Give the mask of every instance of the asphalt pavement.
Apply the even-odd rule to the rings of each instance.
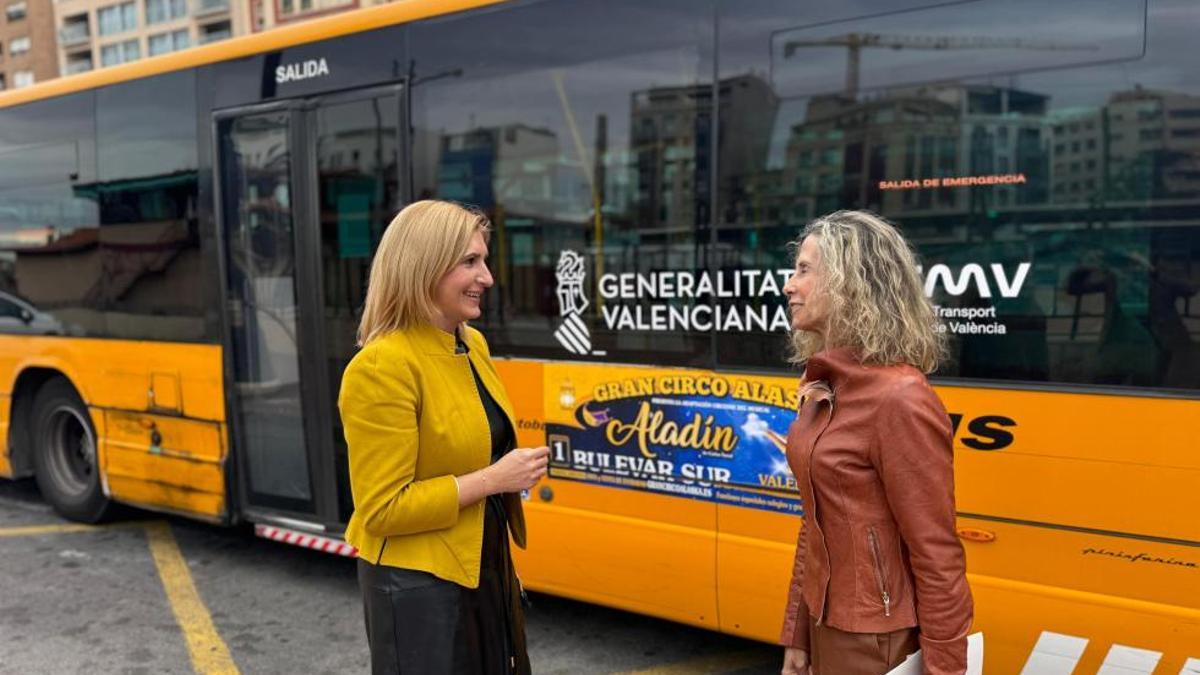
[[[129,509],[100,527],[80,526],[61,519],[40,499],[33,481],[0,481],[0,674],[62,673],[145,675],[164,673],[369,673],[369,662],[353,560],[256,538],[249,528],[222,527]],[[726,673],[753,675],[779,673],[779,648],[683,625],[546,595],[533,594],[526,626],[534,672],[555,675]]]

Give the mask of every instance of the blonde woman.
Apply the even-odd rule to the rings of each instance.
[[[895,227],[877,216],[859,211],[840,211],[814,220],[800,234],[794,274],[784,287],[790,310],[795,361],[805,363],[798,417],[789,430],[787,452],[805,507],[781,639],[785,647],[783,675],[882,675],[921,648],[927,674],[963,673],[966,666],[966,637],[972,621],[973,601],[966,581],[964,551],[956,535],[950,419],[924,376],[935,369],[944,349],[933,309],[923,292],[912,250]]]
[[[444,201],[419,201],[403,209],[387,227],[372,265],[364,311],[358,334],[360,349],[345,371],[338,401],[349,449],[350,479],[355,507],[345,539],[358,549],[358,566],[373,673],[502,674],[529,672],[519,586],[509,554],[508,533],[523,547],[526,533],[519,491],[532,487],[546,472],[548,448],[514,448],[513,410],[490,357],[487,342],[466,322],[479,317],[481,297],[494,282],[487,266],[489,223],[481,213]]]

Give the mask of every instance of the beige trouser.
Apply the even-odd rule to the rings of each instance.
[[[823,625],[818,626],[813,618],[809,616],[810,651],[809,656],[812,675],[883,675],[904,661],[906,657],[919,649],[918,628],[907,628],[885,633],[850,633]]]

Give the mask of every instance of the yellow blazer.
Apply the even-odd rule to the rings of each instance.
[[[355,509],[345,534],[346,541],[357,548],[359,557],[372,563],[424,571],[469,588],[478,588],[484,517],[484,501],[459,510],[456,477],[483,468],[491,462],[491,438],[487,417],[468,362],[474,365],[484,385],[516,429],[513,410],[481,332],[468,327],[461,329],[470,353],[457,355],[455,337],[427,323],[379,337],[357,353],[345,370],[338,400],[349,453],[349,473]],[[525,527],[521,502],[518,494],[504,494],[511,535],[518,546],[525,547]]]

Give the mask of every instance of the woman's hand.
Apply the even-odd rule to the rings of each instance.
[[[517,492],[530,488],[546,475],[550,448],[543,446],[535,448],[515,448],[495,463],[472,473],[456,477],[459,491],[459,507],[464,508],[494,494]]]
[[[784,657],[781,675],[809,675],[810,671],[807,651],[802,649],[787,647],[784,652]]]
[[[546,445],[535,448],[515,448],[483,471],[488,494],[516,492],[530,488],[546,475],[548,462],[549,449]]]

